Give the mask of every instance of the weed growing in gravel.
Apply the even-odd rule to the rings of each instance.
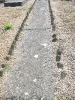
[[[75,12],[72,12],[72,17],[74,21],[75,19]]]
[[[65,99],[68,100],[72,100],[69,98]]]
[[[69,18],[65,18],[65,22],[67,23],[71,21],[70,20]]]
[[[62,3],[62,5],[66,5],[67,4],[64,0]]]
[[[56,96],[55,95],[54,100],[58,100],[58,97]]]
[[[8,71],[9,67],[7,64],[4,68],[4,71]]]
[[[28,12],[30,12],[30,9],[32,8],[28,8]]]
[[[59,100],[57,96],[55,96],[53,100]],[[67,99],[65,100],[71,100],[71,99],[67,97]]]
[[[12,28],[12,24],[9,23],[5,25],[5,29],[6,29],[8,30]]]

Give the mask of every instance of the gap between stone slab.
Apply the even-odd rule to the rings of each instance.
[[[33,28],[35,29],[31,28],[27,28],[29,29],[23,29],[26,30],[47,30],[52,28]]]

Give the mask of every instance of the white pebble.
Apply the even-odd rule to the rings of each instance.
[[[44,44],[40,44],[43,45],[45,47],[49,44],[45,43]]]
[[[43,100],[43,98],[40,99]]]
[[[34,79],[33,82],[36,82],[37,80],[38,79]]]
[[[35,55],[34,58],[38,58],[38,55]]]
[[[29,95],[29,93],[27,92],[25,92],[25,95]]]

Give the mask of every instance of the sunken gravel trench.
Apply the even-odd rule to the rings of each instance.
[[[3,79],[3,83],[5,86],[5,92],[1,100],[53,100],[54,96],[55,86],[56,79],[53,75],[54,66],[53,61],[52,43],[51,30],[51,22],[49,8],[48,0],[36,0],[36,2],[34,6],[34,8],[30,14],[28,19],[26,23],[25,23],[22,31],[18,41],[17,42],[16,47],[14,52],[17,52],[14,54],[15,58],[12,62],[11,66],[10,66],[8,71],[6,75]]]

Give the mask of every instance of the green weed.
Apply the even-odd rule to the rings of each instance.
[[[12,28],[12,24],[9,23],[5,25],[5,29],[6,29],[8,30]]]
[[[66,5],[67,4],[64,0],[62,3],[62,5]]]
[[[4,71],[8,71],[9,67],[7,64],[4,68]]]
[[[68,100],[72,100],[69,98],[65,99]]]
[[[54,100],[58,100],[58,97],[56,96],[55,95]]]
[[[75,19],[75,12],[72,12],[72,17],[74,21]]]
[[[30,12],[31,8],[28,8],[28,12]]]
[[[65,22],[67,23],[71,21],[70,20],[69,18],[65,18]]]

